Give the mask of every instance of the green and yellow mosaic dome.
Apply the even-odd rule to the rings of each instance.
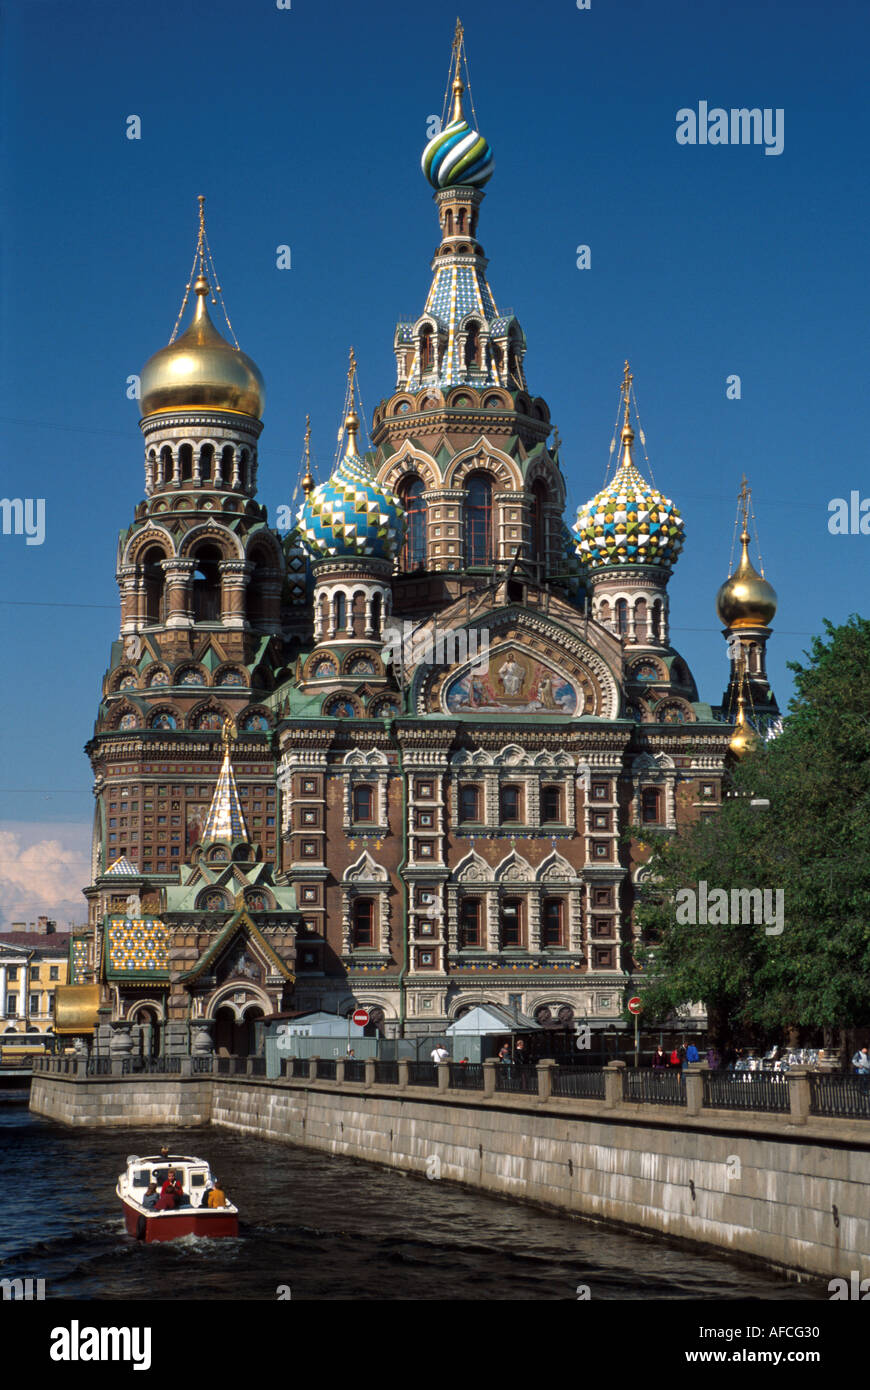
[[[357,416],[352,412],[347,418],[348,443],[345,455],[329,479],[312,490],[298,512],[298,529],[314,559],[327,556],[369,556],[391,561],[401,546],[404,535],[404,513],[399,498],[378,483],[371,466],[356,451]]]
[[[627,425],[622,432],[624,448],[623,459],[611,482],[588,503],[580,508],[574,528],[576,550],[582,562],[592,571],[611,566],[631,564],[657,566],[671,570],[685,541],[684,523],[675,504],[647,483],[632,461],[630,448],[634,435]]]

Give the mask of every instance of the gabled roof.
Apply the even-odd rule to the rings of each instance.
[[[474,1008],[446,1028],[446,1034],[471,1035],[523,1031],[541,1031],[541,1026],[534,1019],[518,1010],[514,1012],[496,1004],[486,1003]]]
[[[285,980],[292,981],[296,978],[290,969],[280,958],[262,934],[246,911],[242,909],[235,913],[226,924],[215,940],[201,956],[192,970],[179,976],[181,982],[191,982],[206,973],[232,939],[238,935],[245,933],[249,940],[256,944],[266,959],[274,965],[276,974],[280,974]]]

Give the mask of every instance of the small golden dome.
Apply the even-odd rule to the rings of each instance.
[[[245,354],[225,340],[215,327],[209,315],[206,300],[209,290],[208,280],[201,273],[193,284],[197,302],[192,323],[176,341],[156,352],[147,362],[141,373],[141,408],[144,416],[161,412],[202,408],[228,411],[261,418],[265,399],[264,383],[256,364]]]
[[[742,694],[738,700],[738,710],[732,737],[729,743],[729,749],[738,759],[758,749],[763,741],[758,733],[746,719]]]
[[[772,621],[777,610],[777,596],[775,590],[754,568],[749,559],[748,548],[750,537],[745,528],[741,535],[742,553],[738,567],[719,589],[716,600],[716,607],[719,618],[726,627],[735,628],[754,626],[768,626]]]

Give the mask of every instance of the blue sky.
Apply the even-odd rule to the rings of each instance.
[[[335,449],[349,344],[356,346],[365,413],[394,388],[393,323],[423,308],[438,228],[419,160],[429,115],[441,112],[456,6],[295,0],[288,11],[267,0],[74,4],[5,0],[0,77],[0,166],[6,193],[0,226],[0,417],[3,496],[46,498],[46,537],[41,547],[0,535],[3,721],[0,748],[0,828],[13,838],[0,860],[0,913],[25,916],[25,888],[2,889],[15,847],[53,839],[78,860],[83,883],[92,799],[84,753],[118,616],[114,542],[143,490],[141,435],[124,383],[171,333],[193,254],[197,193],[206,193],[209,234],[239,344],[258,362],[268,385],[259,492],[273,514],[295,488],[306,411],[322,475]],[[728,569],[737,489],[744,469],[753,487],[766,573],[780,595],[768,666],[782,706],[791,692],[786,662],[800,656],[823,621],[863,611],[868,537],[828,534],[828,500],[869,489],[860,422],[866,402],[867,6],[665,0],[656,3],[488,2],[462,4],[477,119],[496,156],[479,227],[498,306],[514,308],[526,330],[529,386],[547,399],[562,437],[569,517],[603,482],[623,360],[630,358],[655,482],[682,507],[688,539],[671,583],[672,633],[707,700],[719,700],[727,665],[712,601]],[[760,146],[678,146],[675,113],[700,102],[784,109],[784,152],[768,157]],[[292,270],[276,269],[276,247],[292,246]],[[728,374],[741,375],[742,399],[726,400]],[[128,115],[142,117],[142,140],[125,138]],[[577,245],[591,246],[591,270],[576,269]]]

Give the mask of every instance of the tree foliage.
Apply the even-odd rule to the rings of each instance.
[[[650,976],[641,994],[648,1014],[658,1018],[691,1001],[705,1001],[713,1033],[723,1040],[728,1034],[784,1026],[853,1026],[870,1022],[870,621],[854,616],[842,627],[825,622],[825,638],[814,637],[806,666],[794,661],[795,691],[782,734],[747,757],[734,769],[732,791],[717,816],[655,843],[650,861],[649,886],[636,912],[643,942],[638,959]],[[677,893],[703,882],[712,888],[783,890],[784,924],[781,934],[769,934],[761,924],[681,925],[676,920]],[[752,799],[770,801],[767,809],[751,806]]]

